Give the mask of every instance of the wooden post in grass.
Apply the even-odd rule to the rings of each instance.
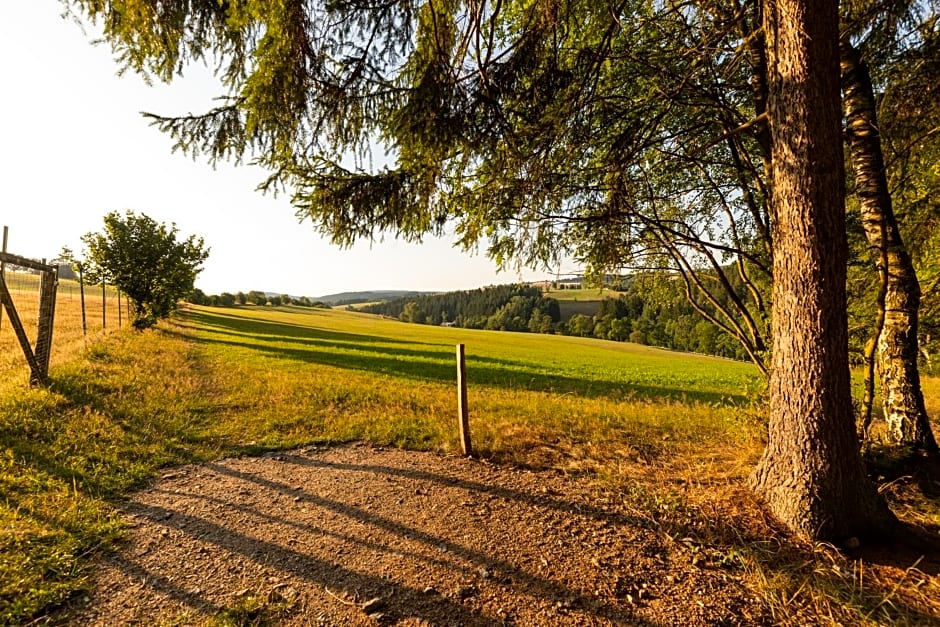
[[[102,330],[106,329],[106,280],[102,279],[101,289],[102,297]]]
[[[57,267],[51,266],[46,270],[42,272],[40,287],[40,305],[36,345],[34,353],[39,370],[38,376],[34,377],[34,384],[44,385],[47,379],[52,345],[55,314],[56,294],[58,284]],[[44,266],[47,260],[43,259]]]
[[[86,313],[85,296],[83,274],[84,263],[77,263],[80,291],[82,326],[83,336],[87,336],[87,326]]]
[[[465,361],[465,344],[456,344],[457,368],[458,404],[458,413],[459,429],[462,452],[466,456],[473,456],[468,419],[468,400]]]
[[[2,244],[2,253],[7,253],[8,235],[9,227],[4,225],[3,229]],[[5,262],[0,259],[0,275],[4,275],[5,279]],[[2,321],[3,309],[4,308],[0,307],[0,326],[2,326]]]

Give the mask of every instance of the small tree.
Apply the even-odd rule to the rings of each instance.
[[[247,295],[247,300],[248,302],[257,306],[265,306],[267,303],[267,295],[260,291],[252,290]]]
[[[405,306],[399,317],[399,319],[405,322],[420,324],[426,323],[427,315],[416,302],[410,301]]]
[[[187,299],[187,301],[193,304],[200,305],[206,305],[210,303],[210,297],[205,294],[201,289],[195,288],[192,293]]]
[[[209,253],[202,238],[191,236],[181,242],[177,240],[178,229],[174,223],[170,226],[158,223],[144,214],[138,215],[129,210],[123,216],[113,211],[104,217],[104,231],[97,233],[87,233],[82,239],[87,248],[85,256],[90,265],[89,276],[105,277],[129,297],[133,305],[132,324],[138,331],[154,326],[159,318],[166,318],[175,307],[178,300],[192,293],[194,281]]]

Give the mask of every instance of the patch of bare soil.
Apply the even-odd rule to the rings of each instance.
[[[768,621],[759,604],[731,571],[696,565],[686,547],[650,529],[647,522],[618,509],[613,500],[596,486],[549,471],[539,472],[501,467],[456,457],[354,445],[213,462],[170,470],[149,489],[136,494],[124,507],[129,534],[118,550],[100,560],[89,596],[79,599],[60,616],[65,623],[86,625],[201,624],[215,617],[238,624],[325,625],[677,625],[758,624]]]

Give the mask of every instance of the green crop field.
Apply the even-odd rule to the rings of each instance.
[[[417,449],[456,451],[455,343],[466,344],[471,433],[476,452],[491,460],[584,474],[609,487],[671,538],[694,536],[723,550],[751,573],[755,588],[784,613],[792,603],[825,613],[827,607],[857,606],[858,617],[875,610],[896,581],[860,590],[849,580],[833,589],[831,572],[817,573],[817,565],[834,557],[786,548],[788,557],[763,542],[769,530],[746,496],[743,480],[760,453],[763,433],[762,382],[750,364],[633,345],[570,337],[478,331],[407,324],[355,312],[337,310],[247,307],[225,309],[188,307],[153,332],[102,335],[54,358],[49,390],[0,385],[0,623],[21,623],[40,616],[86,585],[91,559],[121,536],[114,502],[147,482],[164,466],[308,445],[358,440]],[[911,484],[893,484],[894,507],[907,519],[940,525],[936,503],[900,488]],[[937,380],[927,379],[928,403],[936,415],[940,390]],[[911,592],[930,598],[929,587]]]
[[[579,289],[572,289],[550,290],[544,293],[545,296],[561,301],[568,301],[572,300],[585,301],[598,301],[605,298],[616,298],[620,296],[620,292],[608,289],[590,288],[583,288]]]

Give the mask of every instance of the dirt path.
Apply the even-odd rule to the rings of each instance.
[[[620,625],[682,625],[759,624],[766,621],[758,604],[731,572],[696,566],[681,543],[672,542],[616,508],[598,488],[554,473],[501,468],[462,458],[353,445],[222,461],[170,470],[150,489],[136,494],[123,508],[130,527],[126,541],[99,565],[91,593],[61,615],[66,624],[199,624],[220,615],[236,624],[331,625]]]

